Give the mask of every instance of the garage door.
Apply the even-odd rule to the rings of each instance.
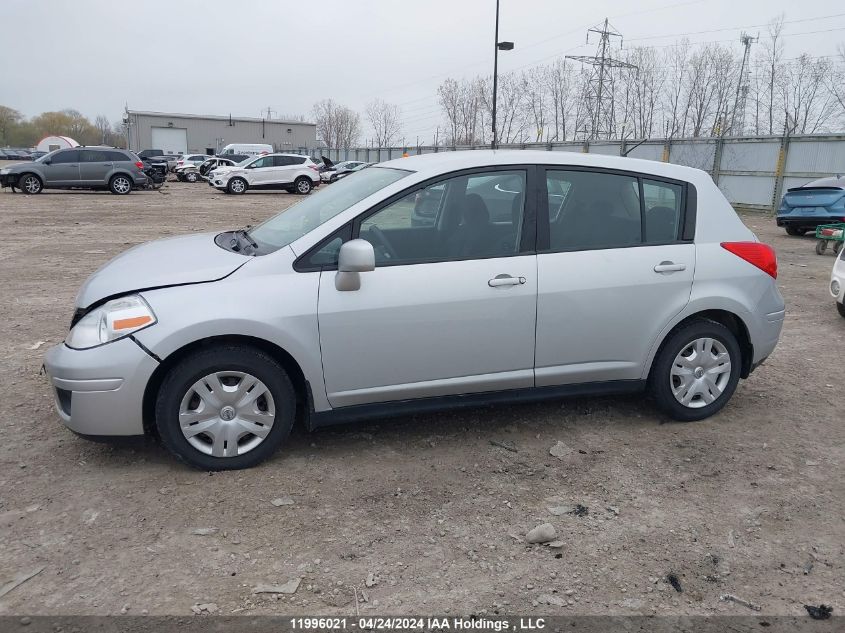
[[[152,137],[152,145],[151,149],[160,149],[167,153],[187,153],[187,130],[183,128],[177,128],[151,127]]]

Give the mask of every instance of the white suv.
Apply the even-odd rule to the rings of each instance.
[[[214,170],[209,183],[216,188],[234,194],[241,194],[250,189],[282,189],[291,193],[308,194],[312,189],[320,184],[320,176],[317,166],[309,157],[295,154],[268,154],[230,167],[222,167]]]

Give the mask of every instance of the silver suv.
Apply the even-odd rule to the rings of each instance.
[[[699,420],[720,411],[738,386],[776,347],[784,317],[784,303],[776,285],[777,264],[774,252],[745,227],[707,173],[691,168],[635,159],[561,152],[472,151],[430,154],[391,161],[357,172],[251,229],[169,238],[132,248],[95,272],[80,289],[66,342],[48,351],[45,362],[60,416],[71,429],[86,436],[155,434],[175,456],[203,470],[243,468],[264,460],[285,442],[297,415],[311,428],[350,420],[454,406],[646,390],[663,413],[679,421]],[[421,194],[430,202],[422,223],[414,211]]]
[[[140,159],[130,151],[106,147],[79,147],[53,151],[32,162],[23,163],[0,169],[0,186],[5,187],[17,188],[28,194],[37,194],[48,188],[66,189],[73,188],[107,189],[115,194],[124,195],[147,183],[147,177],[143,171],[144,166]]]

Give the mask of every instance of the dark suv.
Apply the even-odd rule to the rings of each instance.
[[[0,186],[16,188],[28,194],[36,194],[47,188],[69,189],[74,188],[107,189],[115,194],[122,195],[130,193],[132,189],[147,184],[147,177],[143,172],[144,165],[140,159],[130,151],[105,147],[78,147],[67,149],[62,149],[51,152],[32,162],[14,165],[0,170]]]

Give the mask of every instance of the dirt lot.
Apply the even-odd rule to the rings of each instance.
[[[761,606],[763,613],[805,615],[802,603],[833,605],[837,614],[845,608],[845,494],[842,345],[845,326],[826,290],[833,257],[814,255],[812,239],[788,238],[768,217],[748,216],[745,221],[779,252],[781,288],[788,305],[784,333],[775,355],[739,388],[721,416],[695,424],[667,423],[639,398],[595,398],[407,417],[310,434],[296,430],[288,447],[262,466],[245,472],[199,473],[181,466],[153,443],[115,448],[78,439],[59,423],[41,367],[44,350],[65,336],[77,287],[95,268],[130,245],[170,234],[244,226],[290,204],[296,196],[274,193],[227,197],[205,186],[173,182],[162,191],[118,197],[108,193],[48,192],[32,197],[0,192],[0,208],[6,239],[0,253],[3,300],[0,316],[0,386],[7,396],[0,401],[0,587],[15,574],[44,570],[0,599],[0,614],[190,614],[197,603],[221,614],[355,613],[357,596],[361,613],[383,613],[754,614],[742,605],[718,600],[727,592]],[[524,544],[526,531],[549,520],[564,543],[560,549]],[[299,578],[303,579],[294,595],[252,594],[257,584],[281,584]],[[553,515],[546,509],[550,499],[589,507],[588,515]],[[574,450],[561,460],[548,453],[558,439]],[[683,592],[676,592],[665,578],[675,573]],[[294,504],[275,507],[271,500],[289,496]]]

